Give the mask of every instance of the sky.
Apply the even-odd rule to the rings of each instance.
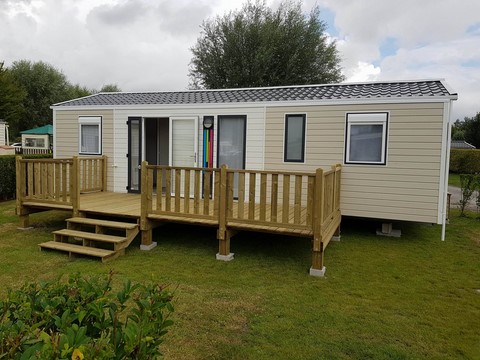
[[[0,0],[0,59],[7,67],[17,60],[45,61],[65,73],[70,82],[97,89],[106,84],[116,84],[124,91],[176,91],[187,90],[189,85],[188,68],[192,55],[191,50],[200,34],[202,21],[241,8],[243,0]],[[303,0],[302,8],[307,14],[316,5],[320,7],[322,20],[326,22],[328,38],[336,42],[342,61],[342,68],[347,82],[386,81],[442,78],[458,95],[459,99],[453,105],[452,120],[474,116],[480,109],[480,0]],[[269,6],[277,7],[280,0],[265,0]]]

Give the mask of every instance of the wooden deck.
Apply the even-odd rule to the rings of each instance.
[[[51,209],[72,210],[73,216],[126,218],[137,223],[142,237],[142,246],[149,249],[152,245],[152,229],[164,222],[175,222],[216,227],[219,246],[217,258],[225,260],[234,258],[230,251],[230,239],[240,230],[256,231],[311,238],[313,243],[312,270],[322,272],[324,251],[333,235],[338,234],[341,219],[340,208],[340,183],[341,167],[337,164],[327,171],[319,169],[314,173],[300,173],[229,169],[224,166],[220,168],[179,168],[142,164],[141,194],[108,192],[106,188],[106,157],[92,158],[76,158],[71,159],[51,160],[40,159],[30,160],[17,159],[17,213],[20,217],[20,225],[27,228],[29,213]]]
[[[141,195],[137,194],[104,192],[100,193],[80,194],[80,212],[91,215],[97,214],[107,216],[116,216],[140,219],[141,213]],[[234,216],[229,223],[231,227],[246,230],[259,231],[278,232],[307,237],[314,235],[312,229],[300,229],[295,227],[294,219],[296,210],[294,206],[289,206],[288,224],[273,223],[269,226],[250,223],[236,222],[232,219],[239,217],[239,210],[238,201],[233,201],[233,212]],[[218,226],[218,220],[214,220],[215,214],[213,203],[210,199],[209,214],[213,219],[184,216],[186,207],[193,208],[195,200],[190,198],[187,205],[185,205],[185,199],[181,199],[179,211],[182,215],[177,216],[173,215],[167,215],[151,214],[147,217],[152,220],[163,221],[183,222],[209,226]],[[251,220],[256,221],[260,221],[260,206],[257,202],[254,209],[255,214]],[[306,223],[307,214],[307,210],[304,206],[301,210],[300,222]],[[249,206],[243,208],[243,214],[242,218],[248,219],[249,215]],[[271,206],[267,203],[266,216],[270,217],[271,213]],[[202,198],[199,202],[200,207],[206,207]],[[157,204],[157,194],[153,198],[153,203]],[[279,211],[280,218],[283,218],[283,209]],[[163,203],[167,197],[163,195]],[[156,210],[155,204],[152,210]]]

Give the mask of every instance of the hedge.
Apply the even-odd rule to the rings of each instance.
[[[480,173],[480,149],[452,149],[450,155],[450,172],[460,174],[473,174]]]
[[[7,200],[15,198],[16,188],[16,168],[15,155],[5,155],[0,157],[0,200]],[[26,155],[22,157],[26,159],[43,158],[50,158],[53,156],[50,154],[37,154],[33,155]]]

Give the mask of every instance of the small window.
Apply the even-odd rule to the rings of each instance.
[[[44,148],[45,146],[45,139],[41,138],[25,138],[25,147],[29,147]]]
[[[102,151],[101,146],[101,136],[102,138],[101,129],[101,117],[79,117],[79,154],[101,154]]]
[[[350,164],[367,164],[386,165],[387,131],[388,113],[347,113],[346,118],[346,140],[345,163]]]
[[[306,118],[306,114],[287,114],[285,117],[285,128],[284,151],[284,162],[304,162],[305,154],[305,140]]]

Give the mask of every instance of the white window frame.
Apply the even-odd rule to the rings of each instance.
[[[79,154],[90,155],[102,155],[102,116],[80,116],[78,119],[78,130],[79,128],[78,137],[78,150]],[[98,152],[82,151],[82,145],[81,141],[82,137],[82,125],[94,125],[98,127]]]
[[[387,165],[388,126],[389,112],[370,112],[368,113],[346,113],[346,122],[345,145],[345,149],[344,164],[370,165]],[[380,161],[359,161],[350,159],[350,143],[351,125],[382,125],[382,134],[381,157]]]

